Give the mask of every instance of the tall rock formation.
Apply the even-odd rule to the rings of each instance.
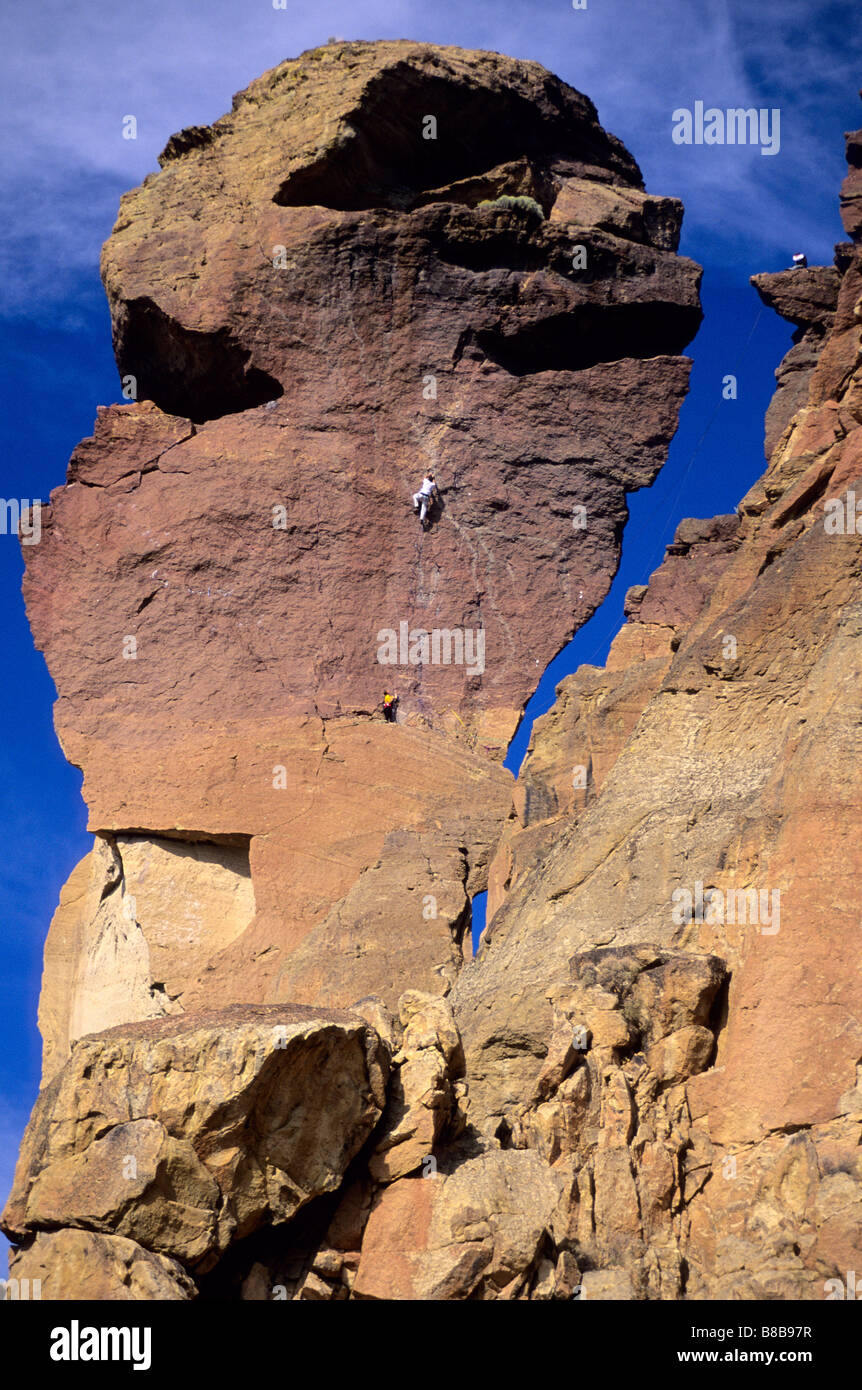
[[[94,436],[75,449],[65,487],[55,491],[24,580],[28,617],[57,687],[56,728],[67,758],[81,768],[95,849],[66,886],[48,943],[41,1010],[46,1079],[57,1072],[76,1036],[112,1025],[241,1001],[341,1007],[372,991],[393,1007],[407,986],[446,994],[462,962],[462,940],[511,796],[503,753],[541,670],[603,598],[617,566],[628,491],[650,483],[664,460],[689,372],[681,351],[699,325],[699,267],[677,256],[681,204],[646,194],[632,156],[599,126],[593,104],[535,63],[404,42],[330,44],[264,74],[213,127],[185,130],[168,141],[158,172],[125,197],[102,262],[120,373],[136,402],[99,410]],[[426,533],[412,514],[411,497],[429,467],[437,473],[443,505]],[[378,713],[384,686],[400,694],[399,723],[389,727]]]
[[[664,458],[688,372],[679,354],[698,323],[697,267],[675,255],[681,207],[645,193],[634,161],[599,125],[591,104],[535,64],[408,43],[349,44],[314,51],[263,76],[216,125],[172,137],[158,173],[126,199],[103,259],[119,364],[139,400],[101,412],[27,557],[27,611],[58,688],[57,733],[83,777],[96,848],[66,884],[48,941],[41,1009],[46,1071],[4,1218],[17,1278],[41,1278],[44,1297],[314,1299],[816,1298],[862,1258],[862,1017],[856,896],[862,611],[855,495],[862,497],[860,136],[850,136],[844,243],[832,267],[755,278],[759,293],[799,328],[767,425],[768,471],[731,516],[681,523],[661,570],[634,591],[606,668],[580,668],[537,729],[515,785],[500,758],[541,669],[604,596],[617,563],[626,491],[649,483]],[[492,916],[480,956],[461,961],[472,896],[489,883]],[[444,505],[424,533],[409,498],[426,467],[438,472]],[[394,727],[377,712],[384,684],[402,697]],[[381,664],[389,629],[401,664]]]

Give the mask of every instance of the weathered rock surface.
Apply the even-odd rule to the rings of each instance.
[[[20,1280],[40,1281],[40,1296],[44,1301],[185,1301],[196,1297],[196,1285],[178,1262],[144,1249],[125,1237],[96,1234],[88,1230],[62,1229],[49,1232],[37,1232],[31,1244],[12,1253],[10,1257],[10,1278]]]
[[[391,1061],[395,1070],[389,1093],[388,1108],[382,1123],[384,1135],[368,1162],[368,1174],[377,1182],[383,1183],[406,1176],[422,1166],[424,1171],[436,1167],[435,1150],[443,1137],[451,1141],[463,1127],[463,1116],[458,1114],[458,1102],[464,1098],[463,1059],[460,1039],[448,1001],[413,990],[405,993],[399,1001],[400,1044]]]
[[[559,684],[555,707],[537,720],[513,796],[513,813],[505,827],[489,873],[488,919],[489,924],[511,886],[530,865],[543,863],[562,827],[560,816],[568,818],[595,798],[652,696],[658,690],[671,662],[681,631],[698,615],[738,545],[738,519],[734,514],[703,522],[687,519],[680,523],[664,563],[647,586],[635,586],[626,596],[625,612],[629,620],[613,641],[605,668],[583,666]]]
[[[858,242],[862,236],[862,136],[858,130],[846,135],[846,154],[849,170],[841,190],[840,211],[844,227],[849,237]]]
[[[795,325],[794,347],[787,353],[776,371],[777,389],[766,414],[765,452],[768,460],[792,418],[806,403],[811,378],[826,336],[833,324],[841,277],[837,266],[807,268],[755,275],[751,279],[763,302]]]
[[[462,1163],[449,1175],[403,1179],[385,1188],[368,1220],[352,1294],[361,1299],[432,1300],[514,1296],[532,1274],[566,1185],[565,1175],[552,1171],[534,1154],[493,1150]]]
[[[859,677],[862,670],[862,560],[855,531],[855,495],[862,495],[862,282],[859,245],[838,248],[837,267],[754,278],[761,295],[818,338],[800,409],[784,400],[773,420],[769,470],[738,506],[739,518],[683,526],[650,585],[628,595],[628,617],[604,671],[586,667],[564,682],[556,709],[538,723],[491,878],[496,907],[482,952],[456,982],[453,1004],[465,1051],[471,1122],[488,1135],[554,1156],[594,1128],[596,1152],[578,1157],[578,1255],[623,1273],[635,1297],[823,1298],[828,1278],[843,1279],[862,1242],[858,1061],[862,1044],[862,977],[859,970]],[[645,951],[718,962],[727,980],[709,1010],[648,1047],[606,986],[583,1021],[588,1038],[585,1062],[571,1070],[573,1011],[560,1012],[574,966],[603,952],[634,958]],[[586,1120],[607,1046],[615,1053],[602,1079],[616,1096],[612,1113]],[[573,766],[590,765],[597,749],[598,776],[572,789]],[[559,1088],[546,1100],[548,1070]],[[654,1023],[658,999],[642,1015]]]
[[[43,1081],[50,1080],[62,1066],[76,1038],[117,1024],[183,1012],[183,996],[189,983],[199,981],[213,954],[225,949],[247,929],[255,910],[246,849],[148,838],[99,836],[64,888],[46,947],[39,1020],[44,1042]]]
[[[698,268],[675,254],[681,206],[644,195],[635,161],[598,124],[591,104],[535,64],[406,43],[332,45],[266,73],[211,130],[169,146],[162,171],[126,197],[102,262],[121,372],[135,374],[140,403],[101,412],[95,439],[76,451],[69,487],[54,499],[48,539],[27,581],[34,632],[62,686],[57,728],[71,756],[92,768],[94,739],[174,746],[199,714],[242,721],[373,710],[380,699],[377,628],[482,626],[487,646],[484,673],[453,664],[400,672],[403,707],[437,722],[451,709],[475,729],[481,712],[500,723],[499,751],[543,664],[601,597],[614,567],[626,490],[649,483],[663,459],[689,369],[676,356],[698,326]],[[530,164],[542,201],[536,210],[478,205],[482,193],[506,191],[502,175],[488,191],[474,182],[508,160]],[[446,503],[438,526],[423,539],[406,502],[427,465],[438,466]],[[271,379],[266,410],[219,376],[222,354],[229,379],[238,356]],[[113,758],[111,801],[140,806],[150,795]],[[69,571],[70,546],[82,564],[75,591],[47,593],[53,573]],[[152,703],[169,689],[173,728],[152,726]],[[116,591],[105,625],[96,619],[93,600],[110,582]],[[590,241],[587,269],[573,270],[571,246],[583,233]],[[571,527],[572,505],[585,504],[594,523],[582,534]],[[140,666],[122,660],[125,633],[137,634]],[[425,112],[436,113],[437,138],[423,139]],[[272,508],[282,504],[288,513],[285,530],[274,529]],[[89,637],[86,652],[72,650],[82,623]],[[435,395],[422,396],[425,373],[435,375]],[[287,270],[272,264],[286,247]],[[461,188],[466,163],[474,181]]]

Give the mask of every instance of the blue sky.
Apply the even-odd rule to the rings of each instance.
[[[790,341],[790,330],[760,305],[747,277],[755,271],[784,268],[796,249],[827,263],[841,235],[836,196],[844,170],[842,132],[862,124],[858,93],[862,10],[850,0],[653,0],[588,0],[587,10],[574,10],[569,0],[481,0],[477,3],[326,0],[276,11],[271,0],[138,0],[130,8],[96,0],[7,0],[0,21],[0,75],[7,102],[0,137],[0,202],[6,215],[0,234],[0,344],[3,352],[2,497],[44,498],[63,481],[72,446],[91,431],[97,405],[120,399],[97,260],[123,192],[151,172],[169,135],[186,125],[208,123],[229,109],[232,95],[265,69],[333,36],[370,39],[403,37],[494,50],[538,60],[593,99],[604,125],[623,140],[640,163],[649,191],[682,197],[686,207],[682,250],[704,265],[705,324],[689,351],[695,362],[692,387],[667,467],[654,488],[633,498],[620,574],[602,610],[549,669],[528,712],[531,717],[550,706],[554,684],[582,661],[601,662],[620,623],[624,591],[655,569],[680,517],[729,511],[763,469],[762,418],[773,387],[773,370]],[[6,846],[0,869],[0,992],[6,1031],[0,1058],[0,1201],[9,1190],[14,1154],[38,1084],[39,1042],[35,1024],[43,939],[63,881],[88,846],[79,774],[65,764],[52,730],[53,685],[31,642],[20,596],[21,561],[15,538],[0,534],[0,599],[6,660],[0,728],[0,790]],[[781,152],[765,158],[756,147],[680,147],[671,141],[672,111],[699,100],[713,106],[778,107],[781,112]],[[721,377],[732,370],[739,375],[739,400],[720,404]],[[526,720],[509,757],[517,768],[529,733]],[[122,139],[123,117],[137,117],[138,140]]]

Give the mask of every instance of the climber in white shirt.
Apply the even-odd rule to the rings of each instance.
[[[413,497],[413,503],[414,511],[420,512],[420,519],[424,525],[432,504],[440,498],[434,474],[430,472],[424,478],[420,490]]]

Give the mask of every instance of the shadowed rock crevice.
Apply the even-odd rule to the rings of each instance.
[[[698,327],[700,316],[677,304],[633,304],[614,306],[578,306],[570,312],[548,318],[512,334],[491,330],[476,333],[476,343],[486,357],[514,376],[520,377],[544,371],[581,371],[597,365],[632,358],[647,359],[663,355],[680,355]]]
[[[361,104],[343,115],[337,135],[318,158],[286,177],[274,196],[274,203],[288,207],[315,205],[346,211],[386,207],[405,209],[447,184],[481,175],[504,162],[537,156],[544,165],[575,155],[584,166],[613,170],[615,179],[639,187],[642,181],[636,165],[614,138],[606,135],[596,121],[593,104],[548,74],[542,103],[537,103],[534,92],[488,88],[478,82],[471,86],[446,75],[436,75],[409,61],[395,63],[366,83]],[[423,120],[430,115],[436,122],[435,138],[422,138]]]
[[[565,292],[579,296],[595,292],[592,287],[615,282],[622,288],[629,281],[653,281],[658,299],[664,286],[667,299],[681,299],[688,287],[686,306],[691,313],[693,337],[702,318],[696,296],[702,274],[695,263],[675,256],[674,249],[652,238],[642,216],[635,228],[611,221],[607,229],[595,224],[596,210],[573,199],[566,221],[545,221],[534,199],[491,200],[487,205],[460,209],[449,204],[419,209],[410,215],[414,226],[427,237],[440,261],[479,273],[504,270],[527,272],[543,270],[557,274],[566,282]],[[584,253],[573,266],[574,247],[580,245]],[[578,214],[585,220],[578,226]]]
[[[251,352],[241,347],[226,327],[207,333],[187,329],[161,310],[151,298],[143,297],[127,301],[120,311],[121,332],[118,337],[118,368],[122,377],[131,374],[136,378],[138,399],[152,401],[166,414],[188,418],[195,424],[251,409],[283,396],[283,387],[275,378],[251,364]]]
[[[292,1298],[299,1282],[311,1272],[315,1256],[322,1245],[340,1199],[340,1192],[315,1197],[288,1223],[268,1226],[234,1242],[214,1268],[198,1279],[199,1296],[202,1301],[279,1301],[283,1297]],[[344,1178],[348,1181],[357,1161],[353,1161]]]

